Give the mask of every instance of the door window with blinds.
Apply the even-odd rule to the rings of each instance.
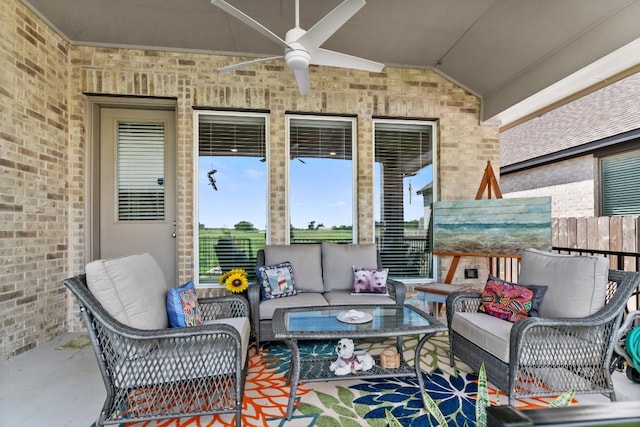
[[[601,216],[640,215],[640,150],[627,152],[612,156],[602,158],[600,161],[601,185]]]
[[[200,284],[219,284],[220,276],[234,269],[245,269],[251,282],[255,276],[257,251],[265,247],[267,220],[267,137],[268,113],[248,113],[221,111],[196,111],[198,156],[198,280]]]
[[[374,119],[375,168],[374,173],[374,200],[376,212],[375,234],[382,265],[390,269],[390,275],[396,278],[418,279],[433,278],[431,206],[434,199],[435,180],[434,168],[436,140],[435,142],[436,128],[433,121]]]
[[[326,241],[343,243],[357,241],[355,222],[356,215],[355,208],[355,149],[356,117],[332,116],[286,115],[287,144],[289,159],[289,243],[306,243]]]
[[[117,122],[117,128],[116,193],[117,207],[117,221],[149,221],[165,219],[165,188],[164,184],[165,168],[164,142],[165,138],[165,123],[125,122]]]

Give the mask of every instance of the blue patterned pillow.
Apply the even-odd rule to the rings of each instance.
[[[256,267],[257,277],[261,287],[263,299],[273,299],[296,295],[295,282],[291,264],[289,261],[269,266],[262,266]]]
[[[197,298],[194,285],[191,281],[179,287],[169,290],[167,294],[167,309],[170,325],[173,327],[197,326],[202,324],[201,314],[199,310]]]
[[[532,301],[532,307],[529,313],[529,317],[539,317],[538,309],[549,286],[531,285],[520,285],[527,288],[533,291],[534,295]]]

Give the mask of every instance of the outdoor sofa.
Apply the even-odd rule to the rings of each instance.
[[[401,282],[386,282],[386,294],[362,292],[354,295],[354,267],[385,270],[379,263],[379,255],[375,244],[344,244],[324,242],[315,244],[269,245],[258,252],[256,283],[251,284],[248,289],[248,296],[252,321],[258,350],[261,342],[275,340],[272,325],[272,319],[275,309],[280,308],[321,306],[353,306],[367,304],[404,304],[405,288]],[[275,298],[265,299],[265,269],[276,268],[284,264],[288,265],[295,291]]]

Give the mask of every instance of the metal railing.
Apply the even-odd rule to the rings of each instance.
[[[623,271],[640,271],[640,253],[634,252],[604,250],[577,248],[559,247],[553,246],[552,251],[556,253],[561,254],[584,256],[602,256],[609,259],[610,264],[610,268]],[[505,280],[517,283],[520,259],[515,256],[510,258],[490,258],[490,273]],[[635,307],[640,307],[640,294],[636,293],[630,301],[630,306]]]

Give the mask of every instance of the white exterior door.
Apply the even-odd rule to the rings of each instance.
[[[176,226],[175,115],[174,111],[102,108],[100,114],[100,258],[110,258],[142,252],[150,252],[162,267],[168,284],[175,286],[177,281]]]

